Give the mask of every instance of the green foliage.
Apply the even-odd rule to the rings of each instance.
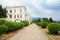
[[[52,23],[48,25],[48,27],[49,33],[53,34],[57,34],[60,29],[60,25],[57,23]]]
[[[4,24],[6,21],[7,20],[0,20],[0,25]]]
[[[37,22],[41,22],[41,20],[42,19],[38,18],[34,20],[33,19],[33,23]]]
[[[47,18],[43,18],[43,22],[48,22],[49,24],[49,19]]]
[[[38,18],[37,17],[36,22],[41,22],[41,20],[42,19]]]
[[[49,20],[50,23],[54,21],[53,20],[51,17]]]
[[[20,25],[25,26],[25,23],[23,22],[20,23],[22,24]]]
[[[25,26],[29,25],[28,21],[18,22],[10,22],[6,21],[8,22],[3,23],[8,26],[8,32],[14,31],[15,30],[20,29],[24,26]]]
[[[17,22],[14,22],[14,30],[17,30],[22,28],[22,27],[21,23]]]
[[[41,25],[42,28],[46,28],[48,25],[48,23],[46,22],[42,22]]]
[[[8,27],[5,25],[0,25],[0,35],[6,33],[8,31]]]
[[[2,5],[0,5],[0,18],[6,18],[7,17],[6,13],[7,14],[6,8],[4,8],[3,10]]]
[[[27,21],[23,21],[25,24],[25,26],[29,25],[29,22]]]
[[[11,32],[17,30],[17,29],[21,29],[22,28],[22,24],[18,22],[5,22],[4,24],[8,26],[8,32]]]
[[[41,23],[40,22],[36,22],[37,25],[41,26]]]
[[[1,20],[0,30],[0,34],[2,34],[6,32],[6,33],[10,32],[23,28],[25,26],[29,25],[29,22],[28,21],[18,22],[13,22],[9,21]],[[2,26],[2,24],[3,24],[3,25]]]
[[[8,30],[9,32],[14,31],[15,27],[15,24],[12,22],[5,22],[4,24],[8,26]]]
[[[26,26],[30,24],[29,23],[28,21],[23,21],[21,22],[22,26]]]

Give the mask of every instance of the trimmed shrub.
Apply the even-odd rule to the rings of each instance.
[[[48,25],[48,29],[49,33],[53,34],[57,34],[60,29],[60,25],[57,23],[52,23]]]
[[[19,22],[15,22],[7,21],[3,24],[8,26],[8,31],[6,32],[11,32],[22,28],[23,27],[28,25],[29,23],[27,21]]]
[[[25,26],[29,25],[29,22],[27,21],[23,21],[25,24]]]
[[[25,23],[23,22],[20,23],[22,24],[20,25],[25,26]]]
[[[5,25],[0,25],[0,35],[6,33],[8,31],[8,27]]]
[[[15,24],[14,22],[15,26],[14,30],[21,29],[22,27],[21,23],[15,22]]]
[[[29,23],[28,21],[23,21],[21,22],[22,26],[26,26],[30,24]]]
[[[41,23],[40,22],[36,22],[37,25],[41,26]]]
[[[22,28],[23,27],[21,23],[23,22],[19,23],[21,22],[10,22],[6,21],[8,22],[3,23],[8,26],[8,32],[11,32]],[[23,23],[23,25],[24,25],[24,24]]]
[[[4,24],[6,21],[7,20],[0,20],[0,25]]]
[[[46,22],[42,22],[41,25],[42,28],[46,28],[48,25],[48,23]]]
[[[3,23],[8,26],[8,32],[14,31],[15,27],[15,24],[12,22],[10,22],[6,21],[8,22]]]

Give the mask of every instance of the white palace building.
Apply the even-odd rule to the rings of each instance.
[[[29,16],[26,12],[26,10],[25,6],[15,6],[13,7],[6,7],[7,11],[7,16],[6,20],[13,21],[14,22],[18,22],[25,21],[26,20],[30,22],[31,20],[30,14]]]

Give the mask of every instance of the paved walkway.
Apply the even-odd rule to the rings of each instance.
[[[33,23],[34,24],[32,24],[20,31],[15,35],[9,38],[9,40],[49,40],[47,36],[38,28],[40,27],[37,27],[37,25]]]

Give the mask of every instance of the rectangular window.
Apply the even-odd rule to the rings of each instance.
[[[17,18],[19,18],[19,15],[17,15]]]
[[[14,18],[16,18],[16,15],[14,15]]]
[[[14,10],[14,13],[16,13],[16,10]]]
[[[12,15],[10,15],[10,18],[12,18]]]
[[[22,18],[22,15],[20,15],[20,18]]]
[[[22,9],[20,9],[20,13],[22,13]]]

